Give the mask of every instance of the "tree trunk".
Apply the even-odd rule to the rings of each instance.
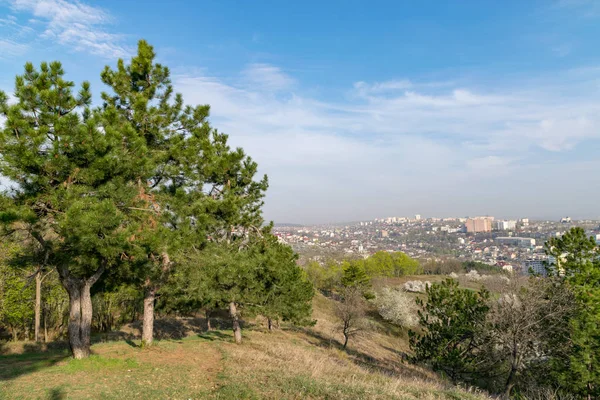
[[[41,301],[41,289],[42,281],[41,270],[38,270],[35,277],[36,283],[35,306],[34,338],[35,342],[40,342],[40,323]]]
[[[344,338],[343,349],[346,349],[349,338],[349,330],[348,332],[349,326],[348,321],[344,321],[343,332]]]
[[[81,297],[81,334],[80,332],[82,345],[87,349],[87,355],[89,356],[90,352],[91,342],[91,329],[92,325],[93,309],[91,297],[91,285],[88,281],[82,286]]]
[[[91,339],[92,306],[90,289],[93,285],[100,277],[104,271],[104,267],[100,267],[89,279],[71,278],[69,271],[65,268],[59,269],[61,281],[69,296],[69,316],[68,329],[69,343],[73,357],[76,359],[81,359],[89,357],[90,353]]]
[[[269,333],[270,332],[272,332],[273,326],[271,318],[267,318],[268,326]]]
[[[207,325],[207,330],[210,331],[212,330],[210,319],[210,315],[211,313],[209,309],[206,309],[205,312],[206,321]]]
[[[68,331],[69,339],[69,343],[73,357],[76,359],[81,359],[89,356],[89,348],[85,348],[81,338],[82,328],[81,301],[81,287],[77,287],[80,285],[70,285],[67,289],[70,303]]]
[[[229,310],[232,321],[234,335],[235,343],[237,344],[241,344],[242,342],[242,337],[241,330],[239,322],[239,317],[237,312],[237,308],[235,302],[230,302],[229,305]]]
[[[144,302],[143,319],[142,344],[143,346],[147,346],[152,345],[153,339],[154,315],[154,305],[156,294],[156,290],[153,288],[147,288],[145,292]]]
[[[505,384],[505,387],[503,397],[505,399],[510,399],[510,394],[514,385],[514,380],[518,367],[518,352],[517,354],[518,348],[516,342],[513,343],[513,348],[511,356],[511,368]]]
[[[45,308],[44,311],[44,343],[47,343],[48,341],[47,321],[47,312]]]

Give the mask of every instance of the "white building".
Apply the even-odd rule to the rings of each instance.
[[[535,239],[531,238],[515,237],[497,237],[496,242],[500,245],[510,246],[523,247],[534,247],[536,243]]]
[[[516,221],[514,220],[494,220],[492,224],[493,230],[500,231],[516,230]]]

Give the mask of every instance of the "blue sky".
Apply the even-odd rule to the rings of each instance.
[[[102,66],[130,56],[141,37],[155,46],[159,61],[171,66],[174,84],[189,104],[210,103],[213,124],[256,159],[271,183],[265,206],[265,216],[278,222],[333,222],[418,214],[429,216],[461,216],[487,214],[502,217],[556,218],[563,216],[598,218],[600,127],[600,2],[591,0],[523,1],[306,1],[300,2],[168,1],[134,1],[0,0],[0,90],[11,92],[15,74],[20,72],[25,61],[60,60],[73,81],[90,80],[96,96],[103,89],[98,79]]]

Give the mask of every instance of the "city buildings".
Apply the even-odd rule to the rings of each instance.
[[[531,272],[535,274],[546,275],[546,263],[544,260],[536,259],[529,259],[524,262],[523,266],[524,272],[529,273]]]
[[[492,217],[476,217],[474,218],[470,218],[466,220],[465,225],[467,233],[490,232],[492,229],[492,221],[495,219]]]
[[[495,242],[499,245],[508,246],[512,246],[524,248],[529,248],[534,247],[536,243],[535,239],[531,238],[515,237],[497,237]]]
[[[516,221],[514,220],[494,220],[492,224],[493,230],[498,231],[504,231],[515,230],[516,228]]]

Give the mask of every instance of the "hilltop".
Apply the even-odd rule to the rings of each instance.
[[[333,313],[334,301],[318,294],[314,300],[313,318],[317,320],[316,326],[308,328],[295,328],[284,326],[269,333],[259,319],[254,321],[245,332],[243,345],[234,344],[231,332],[220,326],[224,330],[205,331],[201,319],[175,319],[158,321],[158,331],[166,337],[150,348],[142,349],[134,326],[125,326],[120,332],[96,338],[97,343],[92,346],[93,357],[85,360],[69,359],[67,349],[58,345],[40,346],[24,342],[8,345],[0,349],[5,354],[0,359],[0,394],[5,398],[31,399],[36,398],[62,399],[71,398],[133,398],[156,399],[174,398],[199,399],[415,399],[482,399],[487,397],[457,388],[441,380],[431,372],[402,362],[402,356],[407,349],[406,333],[370,315],[371,328],[369,334],[352,340],[347,351],[342,351]]]

